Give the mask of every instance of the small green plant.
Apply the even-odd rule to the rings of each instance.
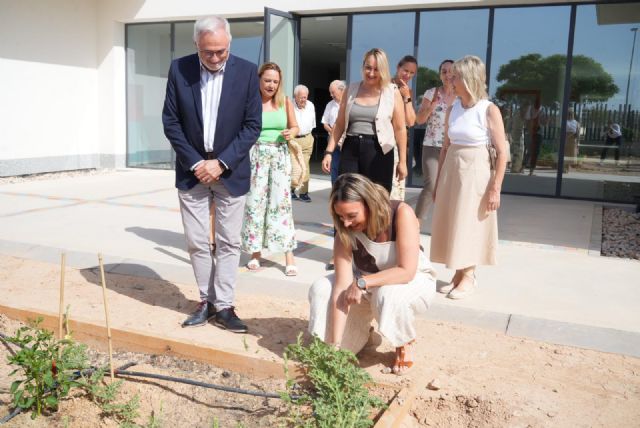
[[[96,403],[102,410],[102,416],[111,418],[118,422],[121,428],[136,427],[135,420],[139,415],[139,405],[140,399],[138,394],[129,400],[123,403],[117,402],[123,382],[123,380],[114,381],[109,383],[104,383],[104,376],[107,369],[98,369],[92,373],[90,377],[82,385],[86,390],[90,399]]]
[[[123,380],[106,384],[103,381],[106,369],[90,370],[86,345],[73,342],[67,325],[67,334],[63,340],[56,339],[52,333],[40,327],[42,317],[17,330],[16,335],[5,340],[18,346],[18,351],[8,357],[8,363],[17,366],[9,375],[21,377],[12,383],[10,389],[13,399],[13,406],[32,411],[31,416],[33,420],[44,413],[57,410],[61,399],[67,396],[72,388],[78,388],[84,390],[92,400],[100,406],[103,412],[103,416],[113,418],[123,427],[136,427],[134,420],[138,417],[139,395],[124,403],[116,403]],[[67,418],[65,424],[69,424]]]
[[[153,410],[152,410],[148,420],[146,424],[145,423],[145,428],[160,428],[162,425],[163,407],[161,401],[160,406],[160,407],[157,413]]]
[[[373,381],[368,373],[357,365],[357,359],[352,352],[338,349],[325,343],[315,336],[307,347],[302,344],[302,334],[299,334],[295,344],[288,345],[284,353],[285,371],[287,378],[287,391],[281,395],[290,408],[286,422],[290,425],[298,427],[344,428],[358,428],[372,426],[373,422],[369,417],[374,408],[384,408],[385,404],[380,398],[371,395],[365,385]],[[287,368],[289,358],[299,361],[310,382],[304,386],[299,385],[289,374]]]
[[[13,337],[6,339],[19,347],[15,354],[8,357],[8,362],[19,367],[11,371],[11,376],[19,375],[21,377],[12,383],[10,389],[15,407],[32,410],[31,416],[33,420],[44,412],[57,410],[60,400],[69,394],[71,388],[79,385],[76,379],[78,371],[88,368],[88,359],[85,345],[75,343],[69,337],[58,341],[51,332],[38,327],[43,319],[39,318],[28,325],[20,328]]]

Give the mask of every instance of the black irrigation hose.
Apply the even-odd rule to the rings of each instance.
[[[23,409],[19,407],[16,407],[7,415],[1,419],[0,420],[0,425],[1,425],[8,422],[23,411]]]
[[[16,353],[11,347],[12,343],[7,340],[8,338],[7,336],[2,333],[0,333],[0,340],[5,346],[9,353],[13,356],[17,355],[16,354]],[[0,423],[2,423],[1,421],[0,419]],[[16,346],[18,345],[13,345]]]
[[[126,376],[143,377],[169,381],[192,385],[229,392],[247,395],[270,398],[282,398],[280,394],[273,393],[253,390],[248,390],[244,389],[213,384],[188,379],[149,373],[135,372],[124,370],[117,370],[116,374],[120,376]],[[290,396],[294,400],[299,398],[298,396]]]

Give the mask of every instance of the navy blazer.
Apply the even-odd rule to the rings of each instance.
[[[262,104],[256,65],[243,59],[230,54],[226,63],[214,138],[213,156],[225,163],[228,168],[221,176],[222,183],[232,196],[240,196],[246,194],[250,187],[250,168],[249,151],[258,138],[262,124]],[[202,104],[200,84],[200,62],[196,53],[172,61],[169,71],[162,118],[165,134],[176,153],[176,187],[181,190],[188,190],[195,186],[199,181],[190,169],[197,162],[206,158],[204,146]]]

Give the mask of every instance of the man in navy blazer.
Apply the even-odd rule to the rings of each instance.
[[[183,322],[183,328],[204,325],[213,317],[217,325],[234,332],[243,333],[249,329],[236,315],[234,307],[236,277],[240,256],[240,235],[246,194],[250,186],[250,168],[249,151],[260,135],[262,108],[256,65],[230,54],[231,34],[227,20],[215,16],[198,19],[194,27],[194,41],[198,52],[175,60],[171,63],[162,118],[165,132],[176,154],[176,184],[187,245],[200,295],[199,307]],[[211,201],[215,201],[215,235],[216,253],[214,259],[209,246],[209,213]]]

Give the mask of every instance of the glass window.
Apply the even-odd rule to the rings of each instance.
[[[362,66],[364,54],[371,49],[376,48],[382,49],[387,54],[391,76],[395,75],[397,65],[400,59],[406,55],[414,55],[414,45],[416,13],[410,12],[402,13],[366,14],[352,16],[352,27],[351,52],[349,58],[348,83],[362,81]],[[411,150],[411,133],[409,133],[407,141],[407,157],[408,169],[411,164],[410,160]],[[394,31],[380,31],[391,27]],[[406,184],[411,185],[410,176]]]
[[[419,107],[425,91],[430,88],[442,86],[439,75],[439,65],[443,60],[448,59],[456,60],[468,54],[476,55],[485,61],[487,45],[489,9],[475,9],[473,10],[441,11],[429,11],[420,13],[420,27],[418,53],[418,70],[416,84],[415,109]],[[422,169],[422,145],[425,133],[425,125],[416,125],[413,129],[411,150],[412,148],[413,169],[410,175],[410,184],[419,186],[423,186]]]
[[[560,141],[561,109],[563,101],[565,70],[570,18],[570,6],[550,6],[546,7],[507,8],[495,9],[490,84],[490,95],[501,108],[510,147],[511,161],[508,166],[503,186],[503,191],[547,195],[554,195],[557,177],[558,152]]]
[[[244,22],[230,22],[232,37],[231,52],[237,56],[259,65],[263,63],[263,49],[264,27],[264,23],[261,19],[260,21]]]
[[[362,80],[362,64],[364,53],[373,48],[381,48],[388,57],[391,75],[395,74],[397,62],[405,55],[414,53],[414,39],[415,13],[408,12],[404,13],[366,14],[352,16],[352,32],[351,53],[349,58],[350,64],[348,83]],[[393,28],[393,31],[380,31],[384,28]]]
[[[281,83],[286,95],[293,94],[294,83],[296,79],[295,60],[295,23],[293,19],[288,18],[273,14],[269,14],[270,29],[269,60],[278,64],[282,70],[283,78]]]
[[[193,39],[194,21],[189,22],[175,23],[174,26],[174,44],[173,59],[178,58],[196,53],[196,50]]]
[[[258,65],[262,63],[263,57],[263,48],[264,26],[263,21],[253,21],[247,22],[244,21],[240,22],[230,22],[230,28],[232,36],[231,49],[231,53],[237,56],[252,62]],[[175,37],[173,58],[177,58],[191,54],[195,52],[193,40],[193,33],[194,21],[174,24],[174,31]]]
[[[163,106],[169,65],[171,60],[171,24],[162,24],[126,25],[127,46],[126,50],[127,54],[127,166],[144,166],[152,168],[171,168],[172,150],[164,135],[161,120],[161,114]]]
[[[632,197],[640,192],[640,57],[637,34],[640,22],[637,18],[640,3],[577,6],[577,10],[571,79],[570,120],[575,122],[567,131],[567,145],[565,149],[565,169],[569,172],[563,175],[562,196],[601,199],[622,202],[633,202]]]

